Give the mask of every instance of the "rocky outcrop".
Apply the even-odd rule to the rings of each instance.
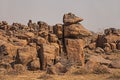
[[[108,53],[116,50],[120,50],[120,31],[114,28],[106,29],[102,35],[95,34],[95,33],[88,30],[80,23],[83,19],[71,13],[68,13],[63,15],[63,24],[57,24],[53,26],[48,25],[47,23],[42,21],[38,21],[37,23],[32,22],[32,20],[29,20],[28,25],[24,25],[19,23],[14,23],[10,25],[5,21],[0,22],[0,70],[6,70],[9,68],[15,72],[21,73],[27,70],[34,70],[32,71],[39,70],[45,70],[50,74],[59,74],[67,72],[68,68],[74,65],[86,66],[87,69],[92,70],[97,66],[109,65],[114,68],[119,68],[119,61],[117,62],[112,62],[108,60],[101,56],[99,55],[107,55],[104,53]],[[113,64],[116,63],[117,65]],[[87,56],[90,55],[90,57]]]

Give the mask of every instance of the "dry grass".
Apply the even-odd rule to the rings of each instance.
[[[111,75],[108,79],[113,80],[120,80],[120,72],[116,72],[112,74]]]

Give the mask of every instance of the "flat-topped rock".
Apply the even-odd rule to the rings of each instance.
[[[68,14],[64,14],[63,19],[63,23],[66,25],[77,23],[83,21],[83,19],[76,16],[74,15],[76,14],[69,13]]]

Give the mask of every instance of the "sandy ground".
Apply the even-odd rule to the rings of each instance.
[[[29,71],[24,74],[18,75],[0,75],[0,80],[120,80],[120,78],[116,79],[110,79],[109,77],[113,75],[114,74],[89,74],[79,75],[71,74],[67,75],[69,74],[55,75],[51,75],[44,73],[46,72],[36,71],[32,72],[34,71]],[[116,71],[120,71],[120,69],[116,70],[118,69],[112,71],[114,71],[113,73],[117,72]]]

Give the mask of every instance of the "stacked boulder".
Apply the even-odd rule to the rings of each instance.
[[[84,54],[83,49],[85,45],[85,41],[82,39],[91,35],[91,32],[84,28],[79,22],[83,21],[83,19],[78,17],[71,13],[67,13],[69,14],[64,14],[63,21],[64,25],[63,26],[63,34],[64,42],[66,50],[67,56],[69,61],[73,63],[79,63],[81,62],[84,67]]]
[[[103,35],[98,35],[98,37],[96,41],[96,46],[99,47],[103,48],[105,51],[106,52],[110,52],[114,50],[119,49],[119,48],[120,34],[118,30],[114,28],[108,28],[110,29],[106,29],[105,28],[104,33]]]

